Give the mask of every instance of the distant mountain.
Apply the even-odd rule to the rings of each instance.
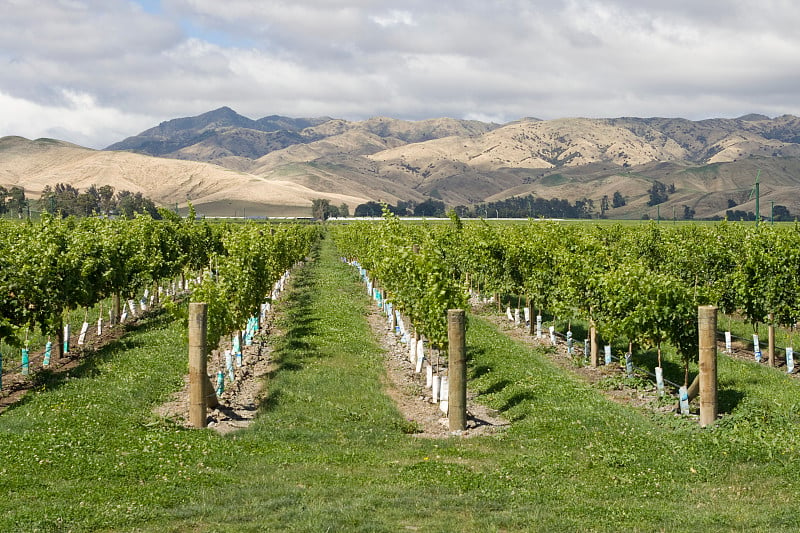
[[[45,186],[53,187],[58,183],[68,183],[83,191],[92,185],[110,185],[116,189],[142,193],[161,205],[171,207],[178,205],[185,208],[188,199],[197,207],[199,213],[216,216],[229,216],[246,214],[258,216],[310,215],[311,200],[315,198],[327,198],[334,205],[345,203],[354,206],[367,201],[369,197],[355,196],[343,192],[327,193],[316,191],[286,180],[269,180],[248,174],[237,172],[208,163],[170,159],[117,151],[98,151],[51,139],[30,140],[20,137],[2,137],[0,141],[0,185],[23,187],[28,197],[36,200]]]
[[[293,184],[303,190],[297,205],[309,203],[308,190],[322,197],[385,201],[441,199],[451,206],[475,204],[531,194],[538,197],[594,201],[597,211],[603,197],[620,193],[627,199],[626,206],[611,210],[607,215],[620,218],[680,214],[688,207],[699,217],[722,215],[730,208],[754,211],[754,199],[748,197],[757,171],[761,171],[762,210],[771,204],[786,205],[793,214],[800,214],[800,118],[789,115],[773,118],[751,113],[734,119],[689,120],[680,118],[567,118],[552,120],[524,118],[503,125],[448,118],[408,121],[381,116],[358,122],[331,118],[292,118],[275,115],[253,120],[225,107],[197,116],[171,120],[110,146],[105,153],[122,159],[125,151],[138,153],[143,167],[194,162],[214,163],[203,167],[172,166],[163,181],[165,202],[194,192],[192,174],[212,172],[219,180],[232,179],[255,183]],[[670,186],[669,199],[658,207],[648,206],[649,191],[656,180]],[[131,165],[120,171],[111,165],[93,174],[127,181],[138,172]],[[41,156],[41,148],[26,147],[30,158]],[[43,178],[40,171],[32,184],[34,191]],[[224,201],[225,192],[221,188],[214,201]],[[6,156],[0,145],[0,170]],[[0,172],[0,184],[9,183]],[[145,155],[159,157],[152,163]],[[22,183],[23,175],[13,178]]]
[[[453,119],[440,119],[411,122],[382,117],[372,119],[362,122],[351,122],[324,117],[316,118],[293,118],[274,115],[255,120],[240,115],[227,106],[197,116],[170,120],[110,146],[106,150],[137,152],[155,156],[204,161],[214,161],[227,157],[240,157],[256,159],[271,152],[292,146],[305,144],[354,131],[367,132],[383,139],[394,139],[407,143],[415,143],[453,135],[471,135],[484,133],[497,126],[475,121],[465,121]]]
[[[228,107],[223,107],[194,117],[180,118],[163,122],[155,127],[107,147],[106,150],[129,151],[156,156],[205,161],[231,156],[256,158],[270,151],[305,142],[310,139],[299,134],[303,129],[327,122],[330,118],[308,119],[297,119],[275,115],[256,120],[252,120],[237,113]]]

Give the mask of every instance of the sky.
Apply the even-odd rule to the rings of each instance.
[[[773,116],[800,113],[800,2],[789,0],[345,0],[0,0],[0,136],[51,137],[99,149],[172,118],[194,116],[225,105],[254,120],[271,114],[295,117],[330,116],[354,121],[382,115],[407,120],[448,117],[504,123],[524,117],[636,117],[732,118],[753,112]]]

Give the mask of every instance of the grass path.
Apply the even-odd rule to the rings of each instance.
[[[153,407],[179,388],[186,369],[186,341],[178,324],[156,317],[123,340],[102,351],[70,379],[56,383],[0,416],[0,494],[0,531],[116,530],[125,531],[342,531],[645,530],[797,530],[795,500],[799,497],[795,431],[800,400],[775,414],[767,408],[776,396],[748,396],[754,407],[715,431],[701,431],[688,422],[666,423],[605,400],[601,394],[551,364],[543,354],[517,344],[483,320],[471,318],[468,334],[470,388],[514,423],[501,435],[467,439],[429,440],[403,434],[401,416],[382,390],[383,356],[365,319],[370,305],[351,268],[339,263],[331,244],[324,241],[319,258],[296,276],[281,325],[284,335],[274,342],[279,369],[270,378],[267,397],[256,421],[249,429],[223,437],[211,431],[188,431],[150,414]],[[798,390],[789,388],[785,393],[788,402]],[[783,381],[770,386],[782,390]]]

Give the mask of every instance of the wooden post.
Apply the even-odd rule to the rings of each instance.
[[[598,367],[598,349],[596,325],[592,318],[590,321],[590,361],[592,367]]]
[[[207,303],[189,303],[189,321],[188,326],[189,332],[189,420],[191,425],[196,428],[202,428],[207,426],[206,400],[207,390],[206,347],[207,325]]]
[[[120,307],[120,295],[117,291],[112,295],[111,312],[111,318],[110,322],[112,326],[117,325],[119,322],[121,312]]]
[[[769,313],[768,316],[768,360],[769,366],[774,367],[775,365],[775,336],[774,317],[774,313]]]
[[[466,356],[465,333],[465,312],[461,309],[450,309],[447,314],[448,322],[448,344],[449,348],[448,381],[448,412],[449,430],[454,431],[462,431],[466,429]]]
[[[528,299],[529,319],[530,317],[529,327],[529,334],[534,337],[536,333],[536,316],[534,311],[534,307],[530,298]]]
[[[218,398],[216,394],[216,389],[209,376],[206,376],[204,383],[205,389],[206,387],[205,394],[206,402],[208,408],[215,409],[219,407],[220,403]]]
[[[63,317],[57,320],[55,326],[56,331],[55,334],[55,342],[52,347],[51,358],[51,363],[60,361],[64,355],[63,347],[64,343],[64,338]]]
[[[698,306],[699,359],[699,365],[700,423],[701,427],[705,427],[715,422],[717,415],[717,355],[716,336],[717,306]]]

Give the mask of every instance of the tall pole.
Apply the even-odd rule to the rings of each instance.
[[[757,173],[756,180],[754,185],[755,195],[755,199],[756,221],[755,223],[757,228],[760,221],[760,185],[759,181],[760,173],[760,168]]]
[[[448,350],[449,354],[448,369],[448,412],[449,430],[454,431],[462,431],[466,429],[466,356],[465,333],[465,312],[461,309],[451,309],[447,311],[448,333]]]
[[[717,351],[716,342],[717,306],[698,306],[699,359],[700,426],[705,427],[714,423],[717,417]]]
[[[206,399],[206,383],[208,379],[207,375],[206,360],[207,314],[207,303],[190,303],[188,327],[189,339],[189,420],[191,425],[196,428],[202,428],[207,426]]]

